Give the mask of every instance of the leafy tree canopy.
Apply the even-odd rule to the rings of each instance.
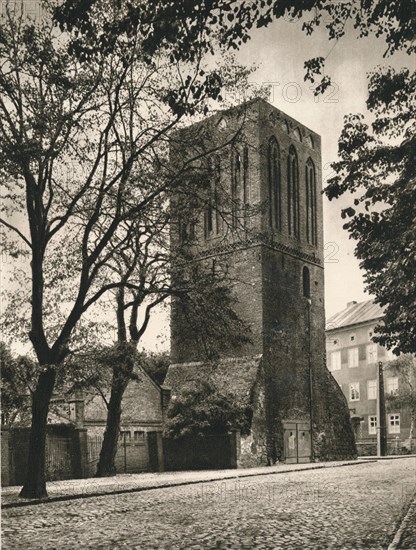
[[[35,363],[29,358],[24,356],[14,357],[9,347],[4,342],[0,342],[1,391],[2,409],[2,423],[10,424],[30,411],[30,393],[33,389],[35,384],[33,378],[36,368]]]
[[[385,365],[384,370],[387,376],[398,376],[398,390],[391,394],[387,394],[386,399],[388,410],[395,412],[404,408],[410,412],[410,426],[409,437],[405,445],[410,453],[414,452],[414,436],[416,424],[416,357],[409,355],[402,355],[397,359],[389,362]]]
[[[145,370],[152,378],[155,381],[160,385],[163,385],[170,363],[170,357],[167,351],[160,353],[150,353],[143,357],[141,364]]]
[[[218,61],[212,70],[202,51],[195,63],[170,63],[165,55],[155,55],[152,60],[145,58],[140,35],[122,31],[110,49],[98,47],[91,56],[83,56],[75,48],[78,38],[83,46],[90,46],[90,37],[75,31],[60,34],[49,13],[56,0],[43,0],[44,16],[34,22],[6,1],[0,27],[0,142],[0,176],[3,182],[0,222],[4,230],[9,254],[19,260],[10,271],[16,288],[8,294],[7,330],[12,333],[18,324],[31,342],[41,369],[32,398],[32,423],[27,478],[22,495],[29,498],[45,496],[44,451],[48,407],[62,366],[74,350],[74,337],[88,314],[97,328],[96,312],[110,293],[128,289],[126,307],[133,301],[132,316],[143,302],[143,252],[166,225],[167,193],[180,185],[185,166],[172,168],[168,161],[169,141],[172,130],[189,115],[203,113],[210,101],[219,97],[220,85],[239,71],[237,65]],[[124,12],[120,4],[103,1],[93,13],[94,29],[105,31],[109,16],[112,23],[117,23]],[[155,281],[151,269],[146,271],[145,291],[156,298],[167,272]],[[127,377],[119,369],[116,377],[118,402]],[[154,253],[152,266],[167,262]],[[131,338],[137,343],[147,321]],[[131,253],[132,247],[139,251],[139,259]],[[129,371],[131,364],[127,361],[122,370]],[[232,84],[238,86],[238,77]]]
[[[76,29],[81,32],[71,44],[71,48],[84,58],[101,51],[113,51],[122,43],[140,35],[144,59],[151,63],[155,54],[162,52],[170,56],[171,62],[183,61],[194,62],[202,50],[213,51],[212,38],[218,38],[221,46],[236,49],[249,40],[251,31],[255,28],[267,27],[276,18],[302,19],[302,30],[310,35],[321,24],[326,26],[329,39],[339,39],[344,35],[348,22],[352,22],[359,38],[371,34],[384,38],[387,45],[386,55],[398,50],[406,50],[409,54],[414,52],[415,23],[412,12],[412,3],[399,0],[370,0],[365,2],[354,0],[338,2],[333,0],[265,0],[260,2],[229,0],[212,0],[196,2],[185,0],[158,0],[104,3],[96,0],[67,0],[55,10],[55,17],[63,29]],[[323,73],[324,58],[318,57],[305,62],[306,78],[314,82],[315,76]],[[324,75],[315,93],[321,93],[330,83],[330,78]]]
[[[232,429],[240,429],[243,433],[247,433],[249,429],[250,409],[242,407],[231,394],[226,395],[218,391],[208,381],[200,381],[182,389],[181,395],[171,401],[167,413],[167,419],[164,432],[167,437],[177,438],[187,436],[193,436],[200,437],[227,433]]]
[[[399,379],[399,388],[397,392],[386,396],[387,403],[390,409],[392,410],[403,407],[408,407],[414,417],[414,422],[416,419],[416,359],[410,355],[403,355],[396,359],[387,363],[384,368],[386,375],[389,376],[396,375]]]
[[[215,360],[224,352],[238,349],[242,346],[251,342],[251,328],[236,312],[237,298],[230,287],[231,280],[225,272],[224,276],[216,270],[216,265],[210,270],[198,262],[179,266],[175,279],[174,306],[179,308],[183,317],[186,329],[178,335],[178,340],[184,339],[186,340],[193,339],[199,351],[199,355],[211,360]]]
[[[360,267],[364,269],[367,290],[376,296],[375,301],[385,307],[384,324],[378,327],[374,340],[397,353],[416,353],[416,286],[413,279],[416,269],[416,168],[414,154],[416,147],[416,75],[407,69],[396,71],[391,68],[379,68],[369,75],[369,94],[367,105],[370,114],[367,118],[360,114],[346,116],[339,142],[339,161],[331,165],[337,174],[329,180],[325,192],[330,201],[350,192],[352,205],[342,210],[342,217],[347,220],[344,227],[357,242],[355,254],[361,260]]]

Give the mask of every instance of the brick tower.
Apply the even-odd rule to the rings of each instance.
[[[220,389],[233,389],[237,397],[250,402],[253,412],[251,433],[242,443],[241,463],[247,464],[281,461],[292,462],[351,457],[355,454],[354,440],[349,421],[349,414],[345,398],[325,367],[325,333],[323,235],[321,181],[321,137],[260,98],[215,116],[186,130],[195,134],[182,157],[197,156],[196,147],[208,154],[214,184],[208,187],[213,195],[219,187],[225,199],[213,198],[191,222],[178,219],[172,230],[172,246],[187,246],[207,265],[219,262],[225,265],[237,301],[236,312],[251,328],[251,342],[231,352],[225,351],[216,365],[208,365],[193,336],[192,327],[185,326],[179,303],[173,301],[171,325],[171,364],[166,381],[175,395],[186,381],[203,376],[212,379]],[[181,150],[181,133],[175,137]],[[189,233],[193,238],[192,243],[186,243]],[[189,135],[183,142],[189,143]]]

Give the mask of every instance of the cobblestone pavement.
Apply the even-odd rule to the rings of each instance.
[[[144,492],[94,497],[64,502],[54,502],[19,508],[11,508],[3,511],[3,549],[131,548],[202,549],[234,549],[253,548],[298,550],[343,549],[382,549],[388,547],[416,491],[416,462],[414,458],[400,460],[388,460],[340,468],[328,468],[251,477],[238,480],[232,479],[194,485],[149,490]],[[416,550],[415,526],[411,523],[397,548],[411,550]]]
[[[416,550],[416,497],[415,497],[407,515],[404,524],[402,524],[401,531],[402,531],[397,549],[407,549]]]
[[[212,470],[130,474],[120,474],[112,477],[80,479],[47,482],[47,491],[50,499],[64,499],[68,497],[81,497],[93,494],[98,495],[117,492],[126,492],[134,490],[164,486],[171,486],[240,477],[248,477],[273,473],[280,473],[306,469],[339,467],[351,464],[355,466],[359,461],[353,461],[293,464],[278,464],[273,466],[244,469]],[[1,487],[1,504],[7,506],[15,503],[34,502],[33,500],[18,498],[22,486]]]

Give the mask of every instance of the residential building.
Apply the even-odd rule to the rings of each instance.
[[[401,383],[400,376],[387,367],[390,360],[398,359],[392,352],[373,341],[375,327],[383,322],[383,309],[372,300],[359,303],[353,301],[348,303],[346,308],[329,318],[326,327],[327,367],[339,385],[347,399],[354,427],[358,453],[362,455],[375,455],[377,443],[377,380],[379,364],[381,361],[383,369],[384,390],[386,395],[399,392]],[[387,442],[387,452],[393,454],[408,452],[410,448],[409,436],[411,419],[409,410],[405,408],[395,409],[387,404],[385,421]]]

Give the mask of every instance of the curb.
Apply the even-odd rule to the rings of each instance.
[[[124,494],[177,487],[204,483],[208,483],[230,479],[234,479],[254,477],[269,475],[280,475],[288,473],[309,471],[327,468],[335,468],[360,465],[378,461],[373,459],[364,461],[350,462],[342,464],[333,464],[329,466],[324,464],[317,466],[312,466],[304,468],[284,471],[263,472],[255,474],[253,473],[230,475],[226,477],[168,483],[143,487],[136,487],[128,489],[122,489],[111,491],[98,491],[93,493],[89,493],[70,495],[65,495],[30,501],[20,502],[13,502],[2,505],[1,509],[6,509],[15,508],[45,504],[56,502],[62,502],[97,497]]]
[[[399,527],[395,534],[394,538],[386,550],[396,550],[399,546],[402,537],[405,530],[409,526],[411,519],[411,515],[414,509],[416,512],[416,494],[415,494],[407,510],[407,512],[400,523]]]
[[[364,461],[366,460],[371,461],[378,460],[376,461],[383,460],[392,460],[401,459],[412,458],[416,458],[416,457],[415,453],[411,455],[399,455],[379,456],[381,457],[373,456],[369,456],[368,458],[364,457],[364,456],[359,459]]]

